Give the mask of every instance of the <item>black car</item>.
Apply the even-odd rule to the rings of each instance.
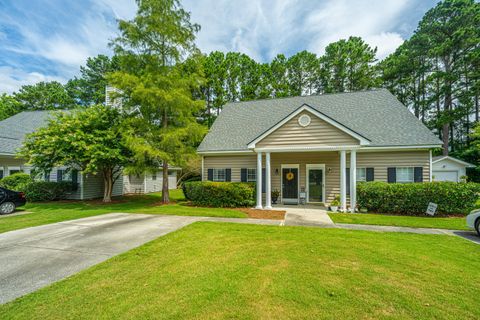
[[[9,214],[13,212],[17,207],[25,205],[26,201],[25,194],[22,192],[18,192],[10,190],[3,188],[0,187],[0,214]]]

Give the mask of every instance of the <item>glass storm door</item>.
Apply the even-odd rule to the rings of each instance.
[[[319,168],[311,168],[313,169],[308,169],[308,202],[323,202],[323,169]]]

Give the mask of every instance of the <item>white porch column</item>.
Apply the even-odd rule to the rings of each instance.
[[[346,152],[347,151],[344,150],[340,151],[340,201],[341,209],[342,211],[346,211],[347,204],[346,197]]]
[[[266,201],[265,208],[266,210],[270,210],[272,209],[271,202],[271,175],[270,171],[271,169],[270,152],[265,152],[266,158],[266,169],[265,179]]]
[[[356,156],[356,152],[357,151],[353,150],[350,153],[350,209],[352,213],[355,213],[356,203]]]
[[[257,196],[256,209],[262,209],[262,153],[258,151],[257,156],[257,172],[256,176]]]

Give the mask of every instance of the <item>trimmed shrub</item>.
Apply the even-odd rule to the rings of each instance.
[[[16,173],[11,175],[10,175],[0,180],[0,186],[10,190],[17,191],[24,191],[26,186],[27,185],[33,181],[32,177],[28,174],[24,173]]]
[[[474,208],[480,194],[480,184],[474,183],[441,182],[407,183],[364,182],[358,184],[357,190],[358,206],[361,208],[366,208],[370,211],[382,213],[395,213],[407,215],[424,215],[430,201],[438,205],[436,215],[461,214],[467,214]]]
[[[77,189],[77,185],[71,182],[67,181],[58,182],[44,181],[35,181],[28,184],[24,190],[25,194],[27,200],[32,202],[45,201],[51,201],[56,200],[65,199],[67,194]]]
[[[199,206],[222,207],[241,207],[252,206],[254,203],[255,185],[251,183],[227,182],[196,181],[194,182],[188,182],[184,183],[183,191],[186,198],[194,204]]]

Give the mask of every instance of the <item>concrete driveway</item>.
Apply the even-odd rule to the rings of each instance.
[[[69,276],[118,254],[139,246],[158,237],[174,231],[203,218],[189,217],[113,213],[104,215],[57,223],[13,231],[0,234],[0,304],[7,302]]]

